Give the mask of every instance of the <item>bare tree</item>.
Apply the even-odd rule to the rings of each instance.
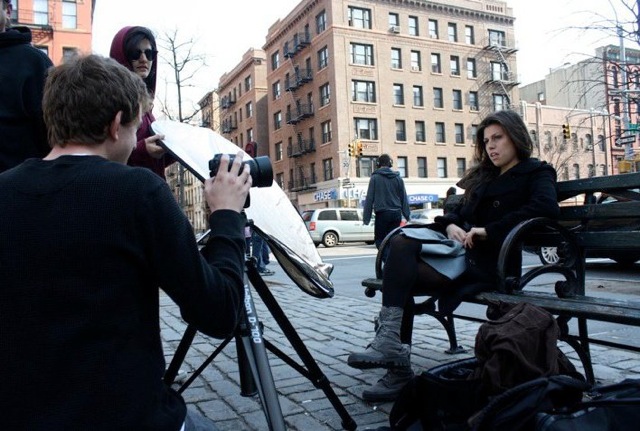
[[[199,114],[200,108],[195,102],[185,99],[185,92],[196,87],[194,83],[196,75],[206,66],[206,55],[197,51],[196,46],[198,40],[191,38],[181,40],[178,30],[166,31],[159,37],[160,56],[170,68],[172,79],[165,78],[165,88],[164,97],[160,101],[162,113],[172,120],[189,123]],[[189,101],[189,109],[185,111],[184,106]]]

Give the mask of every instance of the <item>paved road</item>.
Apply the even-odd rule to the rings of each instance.
[[[267,278],[270,289],[322,372],[329,380],[340,401],[361,430],[386,424],[391,403],[376,405],[365,403],[361,398],[362,389],[373,383],[384,373],[380,370],[359,371],[346,366],[346,357],[352,351],[365,348],[372,335],[372,320],[379,309],[379,302],[362,296],[343,295],[337,290],[335,297],[330,299],[317,299],[306,294],[288,280],[281,269],[275,263],[271,265],[277,275]],[[241,397],[235,343],[233,340],[183,394],[190,408],[195,409],[216,421],[221,430],[268,430],[267,425],[258,397]],[[282,360],[270,354],[269,359],[287,429],[305,431],[343,429],[340,417],[323,392]],[[445,332],[434,319],[424,318],[416,325],[412,359],[414,371],[419,372],[438,364],[468,356],[472,353],[453,356],[443,353],[449,344]],[[617,381],[627,377],[640,378],[640,357],[634,353],[601,348],[594,346],[593,351],[596,376],[604,383]],[[168,362],[186,328],[177,308],[167,296],[161,296],[162,333]],[[262,302],[254,295],[258,315],[264,325],[264,337],[300,364],[298,357],[287,339]],[[190,372],[201,365],[219,344],[219,340],[197,335],[181,369]],[[456,322],[459,339],[463,346],[471,347],[479,324],[468,322]],[[340,275],[342,265],[336,265],[334,277],[350,277],[347,273]],[[562,346],[575,363],[580,363],[571,350]],[[355,255],[352,249],[343,253]]]

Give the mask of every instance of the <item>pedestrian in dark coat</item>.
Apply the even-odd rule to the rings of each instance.
[[[2,0],[0,12],[0,173],[17,165],[29,158],[43,158],[50,150],[42,113],[42,97],[47,70],[52,66],[52,62],[45,53],[33,46],[31,31],[26,27],[10,27],[10,20],[12,5],[10,0]]]

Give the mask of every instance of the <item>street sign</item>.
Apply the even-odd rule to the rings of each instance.
[[[629,128],[628,131],[633,132],[637,132],[638,130],[638,123],[632,123],[628,124]]]
[[[616,139],[616,145],[621,146],[629,144],[633,144],[636,140],[636,136],[634,135],[632,136],[623,136],[619,138]]]

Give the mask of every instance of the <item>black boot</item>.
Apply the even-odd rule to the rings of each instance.
[[[390,307],[382,306],[378,320],[379,326],[373,341],[364,352],[353,353],[348,356],[348,365],[352,367],[360,369],[379,368],[387,368],[410,367],[410,354],[408,346],[404,345],[400,342],[400,329],[403,313],[403,309],[399,307]]]
[[[414,374],[411,368],[412,367],[390,368],[385,375],[374,385],[364,390],[362,396],[365,401],[370,402],[388,402],[395,401],[404,387],[414,376]]]

